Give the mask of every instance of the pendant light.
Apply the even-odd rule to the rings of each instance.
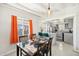
[[[50,7],[50,3],[48,3],[48,16],[50,16],[51,12]]]

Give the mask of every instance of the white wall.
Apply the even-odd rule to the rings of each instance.
[[[26,12],[22,10],[17,9],[13,7],[8,6],[10,5],[0,4],[0,55],[4,54],[14,49],[15,49],[16,46],[14,45],[10,45],[10,38],[11,24],[11,15],[14,15],[18,17],[23,18],[26,20],[29,20],[31,17],[33,20],[33,32],[35,33],[39,32],[39,29],[40,17],[30,13]]]
[[[77,31],[75,32],[76,34],[76,38],[74,44],[75,42],[75,49],[78,49],[79,51],[79,14],[77,14],[76,17],[76,22],[75,20],[76,24],[75,23],[76,27],[75,29]]]

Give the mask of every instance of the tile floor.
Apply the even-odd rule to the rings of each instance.
[[[79,56],[79,53],[73,51],[73,46],[63,42],[59,41],[57,41],[55,46],[54,44],[52,47],[52,56]]]
[[[54,44],[52,47],[52,56],[79,56],[79,53],[73,51],[73,49],[72,45],[70,45],[66,43],[59,41],[57,41],[55,46]],[[9,56],[16,56],[16,52],[13,52],[13,53],[6,55]]]

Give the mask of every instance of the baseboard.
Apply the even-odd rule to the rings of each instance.
[[[77,48],[75,49],[73,49],[73,51],[79,54],[79,49]]]
[[[1,56],[5,56],[16,51],[16,49],[12,49],[14,50],[11,50],[3,54],[1,54]]]
[[[79,53],[79,50],[74,50],[74,51]]]

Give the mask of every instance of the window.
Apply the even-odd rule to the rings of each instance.
[[[29,33],[29,28],[28,21],[22,20],[18,20],[18,32],[19,36],[22,36],[30,34]]]

